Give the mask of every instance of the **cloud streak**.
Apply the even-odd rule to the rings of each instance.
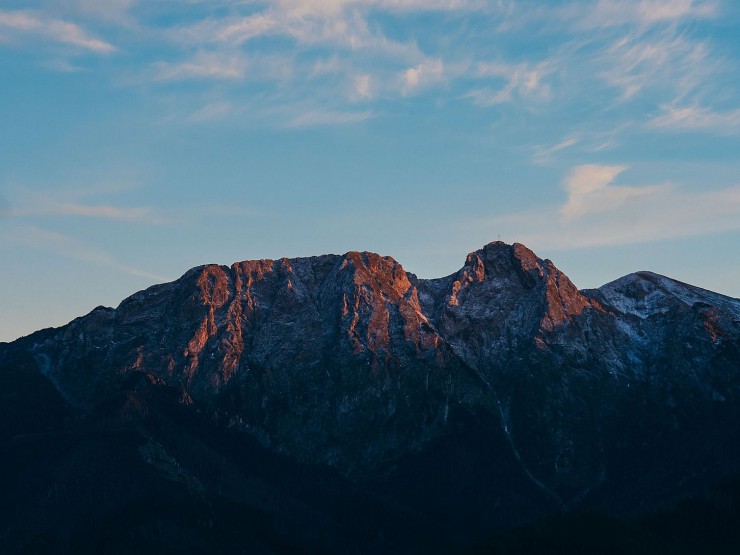
[[[156,81],[167,81],[193,79],[238,80],[244,78],[247,67],[247,62],[244,57],[237,54],[227,54],[212,52],[200,52],[189,60],[177,63],[158,62],[153,65]]]
[[[356,52],[368,51],[409,60],[420,60],[423,56],[414,42],[401,42],[390,39],[380,30],[371,28],[361,3],[343,2],[283,2],[273,3],[262,10],[244,16],[234,15],[218,18],[211,18],[192,24],[176,27],[168,31],[168,36],[183,45],[200,49],[208,45],[242,46],[262,37],[282,37],[292,41],[301,48],[328,47]]]
[[[317,109],[318,110],[312,110],[294,117],[287,122],[286,126],[290,128],[301,128],[322,126],[335,125],[343,125],[359,123],[365,121],[373,116],[372,112],[368,111],[356,112],[336,112]]]
[[[647,26],[661,24],[668,24],[687,19],[710,19],[716,17],[718,9],[717,4],[711,1],[679,0],[600,0],[596,3],[587,3],[581,18],[577,20],[577,25],[587,28],[610,27],[632,24]]]
[[[617,177],[627,170],[627,166],[610,166],[588,165],[573,168],[565,180],[567,199],[561,204],[542,207],[528,211],[481,221],[476,224],[482,228],[512,236],[534,248],[560,250],[642,243],[736,230],[740,229],[740,186],[711,191],[697,192],[683,191],[672,185],[662,184],[639,187],[613,184]]]
[[[479,106],[493,106],[518,100],[545,100],[551,97],[551,87],[545,80],[556,68],[551,61],[546,61],[533,65],[526,63],[512,64],[499,61],[494,62],[481,62],[475,65],[472,74],[478,81],[491,81],[496,84],[503,83],[497,87],[491,85],[472,90],[466,96]]]
[[[669,28],[668,30],[646,36],[643,32],[637,31],[621,37],[606,48],[595,60],[605,69],[597,73],[607,85],[621,90],[621,100],[629,100],[647,89],[666,89],[674,98],[682,98],[692,93],[705,84],[712,74],[720,72],[721,68],[717,61],[711,61],[708,47],[704,42],[693,40],[679,34],[675,28]]]
[[[715,131],[723,133],[735,133],[740,132],[740,109],[736,109],[725,112],[720,112],[696,105],[687,106],[663,105],[661,109],[661,114],[651,119],[648,123],[648,127],[664,131],[674,131],[678,130],[691,131]]]
[[[28,10],[18,10],[12,11],[0,10],[0,30],[17,38],[40,38],[76,47],[88,51],[100,54],[113,53],[117,49],[111,44],[92,35],[78,25],[67,21],[50,17],[40,12]]]
[[[0,197],[0,215],[15,218],[35,218],[50,217],[94,219],[152,225],[168,224],[169,220],[151,206],[130,206],[107,203],[97,203],[86,201],[92,197],[98,197],[129,189],[131,185],[96,185],[89,187],[64,187],[65,193],[61,194],[52,189],[36,190],[21,186],[10,188],[13,194],[3,202]]]
[[[648,196],[667,191],[667,187],[662,185],[643,187],[617,186],[613,185],[613,181],[628,168],[624,166],[582,165],[572,169],[565,182],[565,187],[568,194],[567,201],[560,208],[561,221],[570,222],[587,215],[618,210],[627,202],[638,197]]]
[[[151,207],[123,207],[102,204],[98,205],[74,203],[70,202],[55,202],[48,200],[44,200],[35,205],[5,210],[6,215],[14,217],[62,216],[92,218],[137,223],[160,224],[166,222],[163,218],[157,215]]]
[[[23,225],[14,229],[12,235],[0,238],[0,244],[18,246],[55,254],[69,259],[109,268],[118,271],[137,277],[160,282],[170,281],[170,278],[158,275],[137,267],[122,262],[103,250],[92,246],[67,235],[32,225]]]
[[[533,148],[534,153],[533,158],[534,163],[541,165],[550,162],[557,153],[570,148],[579,143],[580,139],[575,136],[568,136],[560,142],[554,145],[548,146],[538,145]]]
[[[402,72],[401,79],[401,89],[404,95],[408,95],[423,87],[441,82],[445,79],[445,69],[444,62],[439,59],[431,59],[423,62]]]

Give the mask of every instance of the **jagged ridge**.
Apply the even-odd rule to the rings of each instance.
[[[460,271],[440,279],[420,280],[393,259],[365,252],[304,258],[239,262],[230,267],[211,265],[194,268],[175,282],[151,287],[124,300],[117,309],[100,308],[60,329],[42,331],[0,348],[0,369],[15,367],[21,358],[54,384],[72,411],[87,413],[124,391],[124,401],[116,405],[119,417],[139,418],[149,410],[131,385],[131,375],[144,376],[151,387],[173,390],[181,403],[202,410],[224,426],[257,439],[266,448],[305,463],[329,464],[356,481],[389,485],[416,458],[440,448],[453,431],[469,445],[485,441],[492,449],[474,456],[476,466],[489,456],[496,470],[483,470],[490,488],[473,504],[490,522],[527,519],[548,510],[585,506],[627,510],[675,494],[678,482],[686,487],[740,470],[739,436],[732,425],[739,415],[740,301],[642,271],[596,289],[580,291],[548,260],[542,260],[523,245],[494,242],[469,255]],[[487,422],[468,425],[460,437],[460,422]],[[396,497],[412,496],[400,486]]]

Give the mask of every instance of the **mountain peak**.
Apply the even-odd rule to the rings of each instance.
[[[707,290],[649,271],[639,271],[624,276],[606,284],[599,288],[596,293],[606,304],[623,313],[646,318],[656,314],[662,314],[671,307],[680,307],[690,308],[695,306],[718,307],[735,319],[740,319],[740,304],[737,299]]]
[[[533,287],[547,275],[547,262],[538,258],[535,253],[521,243],[508,244],[501,241],[494,241],[469,254],[463,267],[458,273],[460,282],[470,281],[473,275],[476,281],[481,281],[485,278],[492,279],[521,281],[529,288]]]

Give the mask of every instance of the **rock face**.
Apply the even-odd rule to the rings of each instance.
[[[159,395],[169,396],[178,410],[254,444],[256,449],[307,465],[324,465],[335,469],[339,480],[370,489],[384,501],[447,523],[446,539],[461,546],[495,525],[526,521],[556,511],[583,507],[625,513],[669,499],[740,470],[740,301],[642,271],[593,290],[580,291],[548,260],[542,260],[523,245],[496,242],[468,255],[463,268],[449,277],[420,280],[391,258],[363,252],[305,258],[240,262],[229,267],[210,265],[192,269],[176,282],[151,287],[124,300],[117,309],[99,308],[61,328],[42,331],[0,347],[0,373],[8,399],[35,398],[6,409],[13,424],[0,438],[12,443],[17,436],[50,428],[32,415],[41,397],[60,420],[102,418],[118,422],[155,422]],[[152,460],[154,434],[149,426],[143,453]],[[173,458],[167,453],[159,455],[160,466]]]

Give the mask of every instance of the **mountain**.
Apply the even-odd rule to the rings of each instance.
[[[615,518],[633,518],[698,495],[740,471],[740,301],[645,271],[629,275],[594,290],[580,290],[557,268],[522,245],[494,242],[468,255],[460,271],[440,279],[419,279],[391,258],[365,252],[196,267],[175,281],[134,294],[114,309],[100,307],[60,328],[43,330],[0,347],[1,474],[0,483],[0,544],[9,552],[331,552],[449,552],[479,544],[498,530],[585,510]]]

